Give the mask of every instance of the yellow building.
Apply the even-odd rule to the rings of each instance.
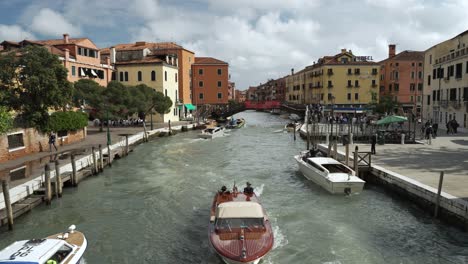
[[[286,98],[287,102],[303,104],[316,104],[329,105],[334,104],[338,112],[359,112],[364,110],[368,104],[374,100],[378,100],[378,94],[379,80],[378,73],[379,65],[371,60],[369,56],[356,56],[346,49],[342,49],[340,53],[333,56],[325,56],[319,59],[317,63],[309,66],[297,73],[287,77],[287,88],[288,92]]]
[[[145,49],[133,50],[131,54],[127,51],[115,51],[115,65],[116,71],[115,76],[117,81],[129,86],[135,86],[140,84],[144,84],[162,93],[167,96],[172,100],[173,104],[169,113],[165,114],[158,114],[153,116],[155,122],[179,121],[179,108],[177,105],[179,101],[179,97],[178,84],[179,80],[177,63],[177,59],[176,55],[167,55],[163,56],[150,54],[149,50]],[[113,49],[111,47],[111,53],[114,53]]]

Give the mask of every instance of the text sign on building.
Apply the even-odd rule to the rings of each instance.
[[[355,59],[355,61],[371,61],[373,60],[372,57],[373,56],[356,56]]]

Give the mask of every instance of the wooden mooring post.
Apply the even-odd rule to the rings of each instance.
[[[335,140],[333,147],[333,158],[337,160],[338,160],[337,147],[337,143]]]
[[[73,154],[71,154],[71,159],[72,171],[71,180],[72,186],[77,186],[77,173],[76,168],[75,155]]]
[[[91,150],[93,166],[92,168],[94,169],[92,169],[93,175],[96,175],[98,172],[98,168],[97,161],[96,157],[95,148],[96,147],[92,146],[92,152]]]
[[[345,159],[345,165],[348,166],[349,166],[349,144],[346,144],[345,147],[345,156],[346,154]]]
[[[107,164],[110,168],[112,165],[112,155],[109,143],[107,146],[107,153],[108,157]]]
[[[102,145],[100,144],[98,145],[99,153],[99,172],[102,172],[104,167],[103,156]]]
[[[359,163],[358,160],[359,157],[358,152],[358,145],[357,147],[356,145],[354,154],[353,158],[354,166],[355,176],[359,177],[358,164]]]
[[[51,183],[50,168],[49,164],[46,164],[45,167],[45,200],[47,205],[49,205],[51,204],[52,194]]]
[[[436,199],[434,215],[434,218],[436,218],[438,217],[438,213],[439,209],[440,199],[442,187],[444,175],[444,171],[441,171],[439,181],[438,190]]]
[[[9,189],[9,181],[7,180],[2,180],[2,189],[4,197],[5,206],[7,215],[8,227],[9,230],[13,230],[13,226],[14,222],[13,219],[13,212],[11,204]]]
[[[62,187],[63,185],[61,176],[60,171],[59,161],[57,159],[55,162],[55,186],[56,196],[58,197],[62,197]]]
[[[293,132],[293,136],[295,142],[296,140],[296,130],[294,125]]]

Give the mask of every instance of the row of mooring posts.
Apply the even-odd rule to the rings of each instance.
[[[51,205],[52,198],[52,192],[54,192],[56,198],[61,198],[63,193],[63,182],[59,160],[54,160],[55,174],[54,181],[52,182],[51,167],[49,163],[44,166],[44,183],[45,193],[43,199],[47,205]],[[108,156],[106,165],[104,163],[104,157],[101,144],[98,145],[98,150],[93,146],[91,149],[92,162],[91,166],[92,174],[95,175],[103,171],[105,165],[110,167],[112,163],[112,155],[110,145],[107,145],[107,154]],[[14,221],[14,214],[10,196],[10,182],[9,177],[2,180],[2,189],[4,198],[8,227],[9,231],[13,229]],[[76,154],[72,152],[70,155],[70,161],[72,169],[70,176],[70,180],[71,186],[76,187],[78,186],[78,181],[76,161]],[[128,136],[127,134],[124,156],[128,155],[129,146],[128,145]],[[55,189],[52,189],[52,183],[53,183]]]

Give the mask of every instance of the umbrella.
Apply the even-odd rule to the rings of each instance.
[[[383,125],[392,123],[396,123],[403,122],[409,120],[406,117],[393,115],[392,116],[388,116],[380,120],[378,120],[376,124],[379,125]]]

